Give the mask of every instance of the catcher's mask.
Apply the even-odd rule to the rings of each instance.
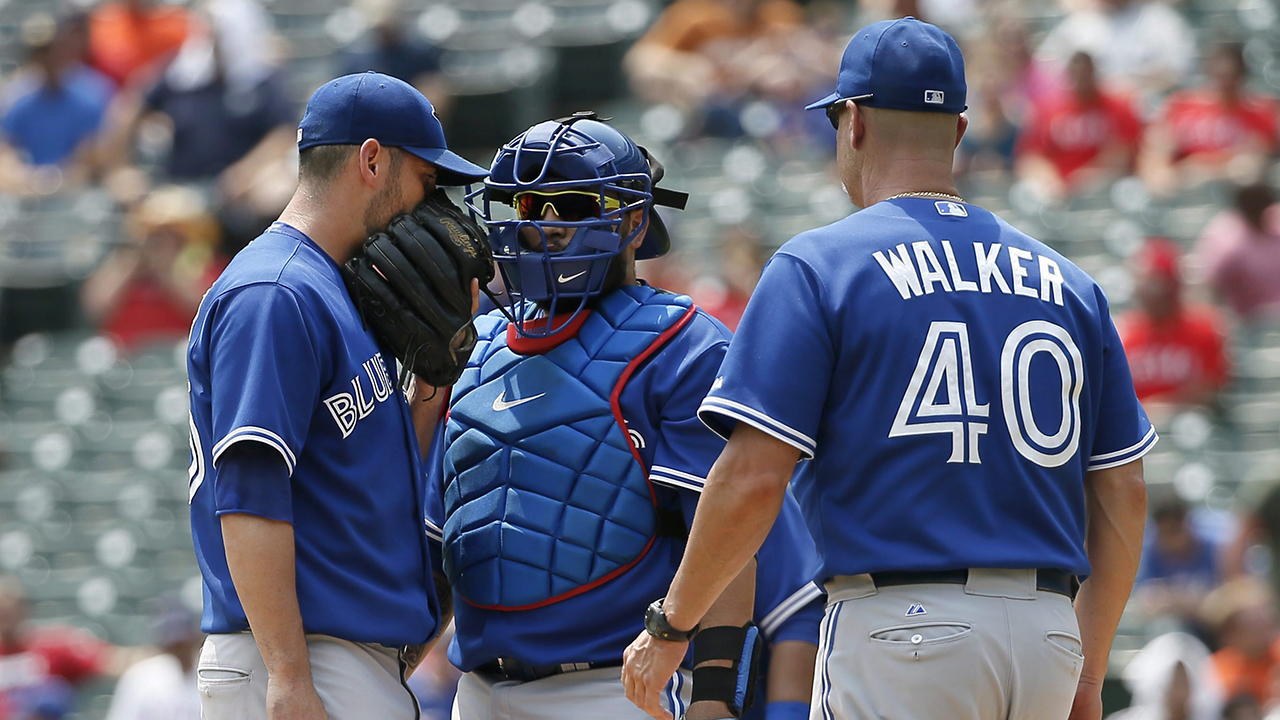
[[[663,166],[625,135],[596,118],[595,113],[585,112],[535,125],[499,149],[483,187],[468,192],[466,204],[487,226],[495,263],[507,287],[516,331],[527,337],[546,337],[569,325],[605,287],[611,263],[647,226],[646,237],[636,253],[637,260],[658,257],[669,251],[671,239],[653,204],[684,209],[687,194],[654,187],[663,175]],[[549,313],[558,314],[554,322],[540,320],[527,302]],[[622,235],[624,221],[629,213],[641,212],[640,220]],[[568,238],[549,239],[548,228],[569,228]],[[554,211],[556,220],[544,220],[548,208]]]

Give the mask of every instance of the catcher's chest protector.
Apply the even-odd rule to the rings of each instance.
[[[542,353],[520,355],[509,347],[508,323],[498,315],[477,319],[479,340],[463,375],[454,387],[446,430],[445,481],[444,569],[454,589],[469,604],[488,609],[515,610],[544,606],[586,591],[626,572],[649,551],[655,536],[655,496],[645,468],[628,435],[617,401],[623,386],[638,366],[663,346],[694,314],[689,297],[661,293],[645,286],[629,286],[604,296],[574,336]]]

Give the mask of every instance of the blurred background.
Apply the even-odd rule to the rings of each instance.
[[[971,126],[957,159],[962,194],[1067,255],[1104,285],[1123,336],[1140,396],[1165,438],[1146,459],[1152,517],[1141,575],[1117,642],[1105,695],[1109,711],[1130,720],[1280,719],[1280,210],[1274,190],[1280,181],[1280,9],[1273,0],[360,0],[200,0],[192,2],[0,0],[0,719],[198,719],[194,674],[200,587],[188,528],[185,339],[200,298],[232,256],[274,219],[295,187],[295,128],[311,90],[334,75],[375,68],[415,84],[435,102],[453,148],[484,165],[501,144],[536,121],[595,108],[654,152],[667,165],[664,185],[693,193],[688,211],[667,213],[677,248],[668,258],[642,263],[640,276],[693,298],[733,327],[770,252],[796,233],[843,217],[853,210],[832,171],[834,134],[823,115],[800,109],[830,89],[841,51],[854,30],[875,20],[912,14],[947,28],[966,50]],[[412,679],[427,718],[446,718],[457,676],[437,652]]]

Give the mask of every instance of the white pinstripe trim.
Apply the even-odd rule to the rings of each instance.
[[[1101,462],[1096,464],[1091,460],[1087,470],[1091,471],[1107,469],[1123,465],[1143,457],[1154,447],[1159,439],[1153,427],[1144,440],[1137,445],[1125,450],[1130,454]]]
[[[812,459],[816,448],[816,441],[804,434],[754,409],[736,402],[714,397],[707,397],[702,403],[698,411],[699,418],[706,424],[706,420],[702,416],[704,412],[723,415],[748,424],[800,450],[804,460]]]
[[[762,619],[759,624],[760,629],[767,637],[771,637],[778,628],[790,617],[809,603],[823,595],[823,591],[815,582],[809,582],[797,590],[781,602]]]
[[[296,467],[296,459],[293,453],[279,435],[267,429],[254,426],[242,426],[229,433],[219,442],[215,445],[212,451],[212,462],[216,465],[218,459],[230,446],[243,440],[254,440],[270,446],[279,451],[285,461],[290,477]]]
[[[654,482],[682,489],[692,490],[700,493],[703,489],[706,480],[697,476],[661,466],[653,466],[650,470],[650,479]]]
[[[443,530],[434,524],[428,518],[424,518],[425,532],[428,537],[439,542],[443,541]]]
[[[1139,448],[1149,441],[1156,433],[1156,430],[1153,425],[1142,439],[1133,445],[1121,450],[1092,456],[1088,459],[1090,463],[1108,460],[1122,456]]]

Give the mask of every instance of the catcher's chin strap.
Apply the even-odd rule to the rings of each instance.
[[[481,290],[493,303],[509,322],[513,324],[517,322],[512,313],[507,309],[506,304],[501,301],[488,287],[482,285]]]
[[[733,716],[738,719],[753,703],[763,647],[763,640],[756,625],[749,623],[741,627],[715,626],[702,629],[694,639],[694,660],[692,702],[713,701],[724,702]],[[716,661],[728,661],[728,666],[708,664]]]

